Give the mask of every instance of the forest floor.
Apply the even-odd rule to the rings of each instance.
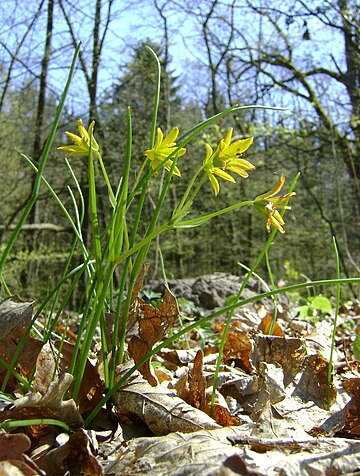
[[[334,310],[304,319],[296,305],[286,298],[279,300],[277,322],[272,336],[266,335],[272,315],[272,302],[264,302],[235,311],[228,333],[218,376],[214,406],[210,405],[220,341],[227,316],[222,314],[190,332],[156,354],[149,363],[139,368],[115,394],[110,405],[102,409],[86,429],[83,422],[103,396],[102,363],[96,346],[92,349],[77,404],[66,396],[73,379],[67,372],[76,336],[76,324],[69,330],[61,348],[56,337],[45,344],[35,335],[28,336],[15,369],[24,380],[29,379],[35,367],[31,386],[37,392],[26,392],[12,376],[1,395],[0,475],[161,475],[182,476],[275,475],[360,475],[360,363],[354,359],[352,344],[360,323],[360,303],[354,300],[342,305],[338,316],[333,363],[333,380],[328,384],[329,359],[334,319]],[[172,293],[166,291],[164,297],[146,292],[135,298],[127,341],[128,361],[117,369],[117,380],[142,357],[143,352],[162,340],[168,331],[180,330],[178,308],[183,326],[194,322],[212,311],[201,307],[201,302],[182,298],[177,301]],[[32,305],[13,297],[0,304],[0,358],[9,363],[32,315]],[[60,420],[68,425],[72,431],[66,432],[56,425],[24,424],[10,429],[5,422],[33,420],[42,418]],[[1,368],[0,381],[4,382],[6,371]],[[213,296],[226,298],[216,289]]]

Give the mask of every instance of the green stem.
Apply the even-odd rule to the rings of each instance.
[[[176,215],[179,213],[180,213],[184,206],[186,200],[199,174],[203,169],[203,166],[200,166],[193,176],[181,200],[179,204],[176,208],[173,215],[175,216]]]
[[[336,331],[339,312],[340,304],[340,299],[341,293],[340,284],[337,284],[336,289],[336,303],[335,312],[332,335],[331,344],[327,377],[328,393],[328,404],[329,410],[331,405],[331,387],[333,367],[333,356],[335,347]],[[339,280],[340,276],[340,265],[338,249],[335,237],[333,235],[333,244],[335,253],[336,271],[336,276]]]
[[[65,423],[61,421],[55,419],[45,418],[38,418],[40,419],[17,420],[5,420],[0,423],[0,428],[6,430],[10,430],[25,426],[44,425],[52,425],[60,427],[67,432],[70,432],[70,427]]]
[[[277,316],[277,301],[275,295],[273,298],[273,302],[274,308],[272,317],[268,333],[270,335],[272,335],[274,330],[275,325]],[[268,251],[266,251],[265,256],[266,265],[270,282],[271,288],[274,288],[275,286],[274,280],[270,264]]]
[[[174,224],[174,226],[179,228],[181,227],[185,227],[198,226],[211,219],[218,216],[225,214],[229,212],[234,211],[242,207],[247,206],[253,205],[254,202],[252,201],[247,201],[239,202],[235,204],[212,213],[195,218],[190,220],[184,221],[179,222]]]
[[[109,197],[111,203],[114,208],[116,205],[116,198],[113,192],[107,173],[104,165],[103,160],[99,152],[97,155],[103,175],[105,181],[108,189]]]

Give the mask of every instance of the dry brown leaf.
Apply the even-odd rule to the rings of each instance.
[[[0,305],[0,358],[10,365],[10,363],[19,344],[24,335],[27,326],[31,320],[33,309],[33,302],[22,302],[16,295],[4,301]],[[27,336],[15,366],[15,370],[27,379],[31,376],[34,367],[39,353],[44,343]],[[13,391],[17,382],[12,375],[7,385],[7,392]],[[6,374],[6,369],[0,366],[0,383],[2,383]]]
[[[272,319],[272,315],[270,314],[266,314],[266,316],[262,319],[260,325],[259,323],[258,330],[261,332],[266,335],[268,336],[271,325]],[[286,335],[280,325],[276,322],[275,323],[273,330],[272,335],[282,337]]]
[[[165,336],[167,332],[177,321],[179,312],[177,302],[175,296],[166,288],[163,300],[160,304],[159,308],[155,308],[149,304],[146,304],[142,299],[138,298],[138,309],[136,315],[139,327],[138,331],[138,335],[133,335],[129,342],[128,347],[129,354],[137,364],[152,348],[154,344],[158,342]],[[148,361],[139,368],[139,370],[152,386],[156,386],[158,382],[152,371],[150,362]]]
[[[31,446],[31,442],[28,436],[22,433],[14,434],[0,433],[0,461],[7,459],[16,460],[23,460],[23,454],[29,450]]]
[[[43,395],[46,393],[54,377],[58,375],[56,371],[56,351],[50,341],[44,344],[39,353],[37,358],[36,365],[35,376],[32,385],[34,389]]]
[[[346,408],[345,415],[345,424],[342,430],[344,432],[350,434],[354,436],[360,436],[360,378],[351,378],[343,382],[343,387],[352,397],[349,403]]]
[[[45,474],[39,471],[40,470],[30,467],[28,463],[24,461],[12,460],[5,460],[0,462],[0,476],[40,476]]]
[[[2,339],[7,335],[14,329],[20,326],[24,328],[30,321],[32,316],[33,310],[33,302],[24,302],[16,295],[4,300],[0,304],[0,339]]]
[[[97,404],[102,399],[104,388],[97,369],[88,359],[86,363],[84,374],[81,383],[79,395],[77,399],[77,405],[81,414],[93,410]],[[59,362],[59,372],[66,373],[69,369],[70,364],[75,347],[73,343],[63,342],[61,350],[61,354]]]
[[[0,476],[7,476],[19,475],[28,476],[42,474],[39,469],[25,454],[31,448],[31,442],[28,436],[22,433],[16,434],[12,434],[0,433]]]
[[[176,431],[191,432],[203,428],[211,429],[219,427],[214,420],[203,412],[191,406],[175,395],[174,392],[161,386],[153,387],[145,380],[138,379],[133,382],[120,389],[116,394],[113,401],[120,418],[127,416],[132,418],[136,417],[145,422],[152,432],[156,435],[163,435]]]
[[[261,361],[262,362],[279,365],[283,369],[284,375],[284,385],[286,386],[293,380],[295,376],[300,370],[303,364],[306,352],[304,339],[271,336],[267,336],[259,334],[255,334],[252,337],[253,346],[252,344],[253,351],[251,355],[251,360],[255,368],[259,369]]]
[[[155,375],[157,379],[160,384],[164,382],[171,382],[172,380],[172,378],[168,373],[163,370],[159,368],[155,368],[154,371]]]
[[[127,450],[116,463],[107,468],[106,474],[133,476],[140,474],[144,476],[182,475],[191,476],[232,476],[238,474],[253,476],[265,475],[310,476],[323,474],[342,475],[356,472],[360,464],[360,442],[348,439],[330,438],[276,438],[272,439],[255,437],[250,437],[250,426],[244,425],[239,427],[228,427],[215,430],[199,431],[187,434],[175,433],[160,437],[137,438],[129,441]]]
[[[191,405],[203,411],[205,410],[206,402],[205,396],[206,386],[206,380],[203,374],[203,353],[201,349],[197,351],[193,364],[193,368],[189,375],[189,391],[188,396],[186,401]]]
[[[65,374],[61,376],[60,380],[52,382],[44,396],[39,393],[30,393],[14,401],[11,405],[1,412],[1,420],[12,419],[21,420],[25,419],[48,418],[56,419],[67,423],[71,428],[75,429],[83,426],[83,421],[75,403],[73,400],[62,400],[72,382],[73,378],[71,374]],[[38,425],[34,427],[34,433],[39,431]],[[31,427],[26,427],[31,431]]]
[[[328,368],[329,363],[321,357],[317,355],[310,355],[305,360],[305,367],[299,382],[293,396],[297,396],[306,402],[309,401],[313,401],[318,407],[326,409],[336,400],[337,392],[333,382],[330,383],[330,392],[327,381]]]
[[[237,367],[244,370],[248,373],[252,374],[255,370],[250,360],[250,356],[252,349],[249,333],[241,329],[239,323],[234,321],[228,331],[224,348],[224,352],[223,359],[225,363],[234,362]],[[224,325],[217,323],[216,329],[218,333],[222,334]]]
[[[224,407],[218,404],[214,404],[213,412],[212,414],[212,418],[220,425],[224,427],[229,426],[236,426],[241,424],[241,420],[236,416],[235,415],[231,415],[229,411]],[[207,409],[207,413],[210,414],[210,406],[208,405]]]
[[[144,277],[149,267],[149,262],[144,262],[141,270],[136,279],[133,289],[131,297],[130,306],[130,310],[128,316],[128,329],[130,329],[134,326],[138,319],[139,305],[143,301],[139,296],[140,291],[142,290]]]
[[[68,372],[75,347],[75,345],[66,341],[61,343],[56,340],[55,344],[48,343],[44,345],[39,354],[36,363],[36,368],[35,377],[32,384],[34,389],[44,395],[47,391],[54,378],[58,378],[62,374]],[[87,360],[78,398],[77,401],[78,407],[81,414],[92,410],[101,399],[103,395],[103,384],[96,368]],[[59,356],[59,348],[61,344],[61,352]]]
[[[79,430],[69,436],[69,440],[63,445],[50,451],[44,456],[36,461],[38,466],[46,472],[46,476],[61,476],[65,474],[87,476],[101,476],[103,473],[102,467],[95,457],[92,453],[90,442],[85,430]]]

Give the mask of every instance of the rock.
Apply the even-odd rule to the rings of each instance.
[[[208,275],[201,276],[196,278],[174,279],[168,281],[169,287],[177,299],[185,299],[192,302],[197,306],[201,307],[207,310],[223,307],[227,298],[232,295],[236,295],[240,288],[244,278],[235,275],[219,272]],[[248,283],[242,295],[243,298],[246,299],[262,292],[261,286],[256,280],[251,278]],[[145,288],[151,289],[155,292],[159,292],[163,293],[165,289],[164,283],[160,281],[151,281]]]

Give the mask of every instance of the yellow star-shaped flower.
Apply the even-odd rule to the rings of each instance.
[[[209,144],[205,144],[206,152],[204,163],[204,169],[214,190],[215,196],[217,196],[220,190],[220,186],[216,176],[228,181],[235,183],[235,180],[227,171],[233,172],[246,179],[249,175],[246,170],[254,170],[255,166],[245,159],[240,158],[245,151],[253,144],[253,138],[242,139],[236,141],[231,144],[233,129],[230,128],[225,138],[221,140],[215,152]]]
[[[92,121],[87,131],[84,127],[81,118],[78,121],[78,128],[80,136],[67,131],[65,133],[74,143],[64,146],[58,147],[58,150],[63,150],[70,153],[67,157],[81,157],[89,155],[90,147],[90,138],[95,126],[95,121]],[[92,150],[94,154],[99,155],[99,146],[93,135],[92,140]]]
[[[277,196],[276,195],[282,188],[285,182],[285,177],[282,173],[279,180],[273,189],[268,192],[257,197],[254,202],[254,206],[261,214],[265,216],[266,222],[266,229],[269,233],[271,229],[271,225],[275,227],[280,233],[284,234],[285,232],[283,227],[285,223],[282,217],[277,208],[287,209],[291,209],[291,207],[282,204],[290,198],[295,195],[295,192],[288,193],[283,195]]]
[[[170,130],[170,131],[164,139],[162,130],[159,127],[157,130],[157,136],[155,144],[153,148],[145,151],[144,153],[147,158],[151,161],[152,169],[155,170],[161,163],[168,172],[171,169],[173,162],[171,159],[166,160],[170,155],[174,153],[177,148],[175,141],[179,134],[179,130],[176,126]],[[185,148],[180,148],[177,153],[178,157],[185,155],[186,150]],[[180,171],[176,165],[174,168],[174,175],[181,176]]]

